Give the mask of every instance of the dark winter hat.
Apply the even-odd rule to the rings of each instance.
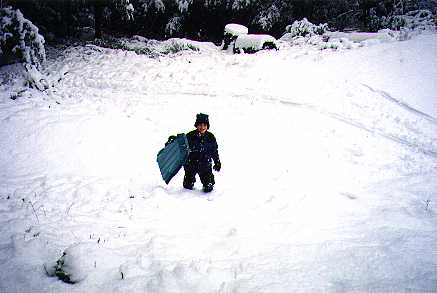
[[[194,125],[196,127],[201,123],[205,123],[209,129],[210,126],[209,121],[209,116],[206,114],[200,113],[196,115],[196,121]]]

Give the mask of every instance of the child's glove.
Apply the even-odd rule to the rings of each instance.
[[[176,138],[177,137],[173,135],[169,137],[167,142],[165,143],[165,147],[166,146],[173,142]]]
[[[213,167],[214,170],[218,172],[221,170],[221,163],[222,162],[219,161],[215,162],[215,163]]]

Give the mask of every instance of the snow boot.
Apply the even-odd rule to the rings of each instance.
[[[212,191],[214,186],[214,185],[210,183],[207,183],[209,184],[203,186],[203,191],[206,193],[208,193]]]
[[[183,185],[184,188],[189,190],[193,190],[194,184],[191,184],[184,182]]]
[[[186,171],[183,181],[183,186],[184,188],[189,190],[193,190],[194,184],[196,180],[195,179],[195,173],[189,172],[188,173],[186,169],[185,171]]]

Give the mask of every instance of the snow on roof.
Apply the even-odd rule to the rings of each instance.
[[[224,29],[225,33],[229,33],[229,34],[237,36],[243,34],[248,34],[248,28],[244,26],[239,24],[235,24],[231,23],[232,24],[227,24]]]
[[[273,37],[269,35],[263,34],[250,34],[246,35],[239,35],[237,39],[236,38],[235,47],[238,48],[252,48],[256,50],[261,50],[265,42],[271,42],[276,43],[276,39]]]

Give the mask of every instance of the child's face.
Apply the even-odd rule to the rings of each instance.
[[[204,134],[207,130],[208,128],[206,123],[198,123],[196,129],[197,127],[197,131],[201,134]]]

